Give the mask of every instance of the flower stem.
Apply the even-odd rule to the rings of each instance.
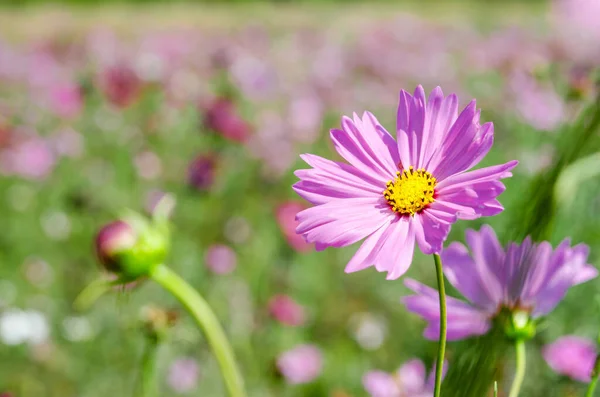
[[[147,342],[143,354],[141,361],[141,373],[140,384],[142,395],[144,397],[154,397],[157,393],[156,376],[156,357],[158,352],[159,342],[157,338],[147,338]]]
[[[509,397],[517,397],[519,394],[523,380],[524,380],[526,364],[526,359],[525,344],[522,339],[518,339],[515,341],[516,355],[516,371],[514,379],[510,390]]]
[[[446,341],[447,318],[446,311],[446,300],[443,271],[441,257],[437,254],[433,255],[435,264],[439,294],[440,316],[440,331],[436,369],[435,382],[434,397],[439,397],[441,394],[441,389]]]
[[[177,298],[180,302],[188,311],[196,321],[199,326],[205,333],[208,340],[219,363],[226,386],[231,397],[245,397],[246,395],[242,379],[232,350],[222,328],[207,302],[188,284],[180,277],[166,266],[161,264],[152,269],[150,277]]]
[[[598,355],[596,359],[594,367],[591,376],[591,381],[589,384],[585,397],[592,397],[594,393],[595,389],[597,385],[600,373],[600,355]]]

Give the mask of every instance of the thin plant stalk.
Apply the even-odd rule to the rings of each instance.
[[[156,397],[158,390],[156,379],[156,366],[159,343],[157,338],[148,337],[141,361],[141,375],[139,389],[140,387],[142,397]]]
[[[588,386],[587,393],[586,391],[585,397],[592,397],[596,388],[598,381],[600,373],[600,355],[598,355],[596,359],[594,367],[591,376],[591,381]]]
[[[515,376],[510,390],[509,397],[516,397],[518,396],[524,379],[526,366],[526,358],[525,343],[522,339],[518,339],[515,341],[516,357],[516,367]]]
[[[434,397],[439,397],[441,394],[441,389],[446,342],[447,325],[446,302],[446,298],[442,262],[440,256],[437,254],[433,254],[436,270],[438,288],[439,294],[440,316],[440,331],[436,367]]]
[[[180,277],[166,266],[161,264],[152,269],[150,277],[152,279],[176,297],[187,310],[204,332],[208,341],[211,346],[219,364],[225,383],[231,397],[245,397],[246,395],[244,388],[243,379],[238,368],[232,349],[218,320],[208,304],[199,294],[199,293]]]

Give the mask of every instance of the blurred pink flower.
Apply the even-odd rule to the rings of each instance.
[[[237,264],[237,257],[235,251],[226,245],[216,244],[209,247],[205,255],[205,264],[211,271],[217,274],[227,274],[233,272]]]
[[[323,366],[323,359],[322,354],[317,346],[306,344],[296,346],[292,349],[285,352],[278,357],[277,362],[277,368],[289,384],[299,384],[308,383],[314,380],[321,374]]]
[[[129,66],[125,64],[118,64],[108,67],[101,72],[99,84],[102,91],[110,102],[114,105],[124,108],[132,104],[139,96],[141,89],[141,81],[133,69]]]
[[[180,358],[173,362],[170,367],[167,381],[169,386],[177,393],[186,393],[195,389],[199,379],[199,370],[198,363],[193,358]]]
[[[564,103],[561,97],[553,90],[548,87],[543,87],[532,78],[522,74],[513,75],[511,84],[515,97],[515,106],[523,120],[538,130],[550,131],[554,130],[564,122],[566,117],[566,112]]]
[[[296,234],[296,228],[298,223],[295,218],[298,212],[303,210],[307,207],[300,202],[292,201],[288,201],[278,206],[276,210],[276,216],[281,230],[289,245],[298,252],[307,252],[312,250],[312,244],[308,244],[301,235]]]
[[[74,118],[81,112],[83,105],[83,99],[81,90],[79,85],[71,83],[56,85],[50,89],[49,96],[50,101],[49,105],[51,110],[58,116],[62,118]]]
[[[84,149],[84,142],[81,134],[72,129],[64,129],[51,137],[52,147],[57,155],[73,158],[80,157]]]
[[[188,184],[200,191],[208,190],[213,185],[216,162],[216,157],[211,154],[203,154],[197,156],[190,164],[188,168]]]
[[[301,326],[305,321],[305,315],[304,308],[293,300],[292,298],[286,295],[274,295],[269,302],[269,311],[272,317],[273,317],[282,324],[290,326]]]
[[[232,141],[239,142],[245,142],[251,131],[251,127],[239,114],[235,104],[231,100],[221,97],[215,99],[209,103],[202,106],[205,128],[213,131]]]
[[[559,338],[551,344],[544,346],[542,353],[548,365],[556,372],[562,375],[565,375],[577,381],[588,383],[591,379],[591,375],[597,355],[597,347],[592,341],[576,336],[570,335]]]
[[[426,369],[422,361],[417,359],[413,359],[401,366],[396,372],[392,374],[382,371],[371,371],[365,374],[363,378],[363,385],[368,394],[372,397],[428,397],[433,396],[435,370],[432,370],[427,378]],[[447,363],[444,364],[444,376],[447,369]]]
[[[42,179],[49,175],[54,168],[56,160],[55,155],[47,143],[41,138],[37,137],[33,137],[26,140],[19,142],[5,150],[0,157],[0,166],[5,173],[17,175],[29,179]]]

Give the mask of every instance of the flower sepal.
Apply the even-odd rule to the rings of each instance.
[[[513,340],[522,340],[524,341],[532,339],[536,333],[536,322],[531,317],[529,312],[519,309],[503,309],[497,319],[497,320],[503,328],[504,332],[508,339]]]

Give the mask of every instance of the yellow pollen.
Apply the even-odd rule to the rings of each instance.
[[[406,170],[397,172],[396,178],[392,181],[387,182],[386,189],[383,194],[393,211],[400,214],[408,214],[413,215],[421,211],[435,201],[434,196],[436,180],[431,174],[423,169],[415,169],[411,166]]]

